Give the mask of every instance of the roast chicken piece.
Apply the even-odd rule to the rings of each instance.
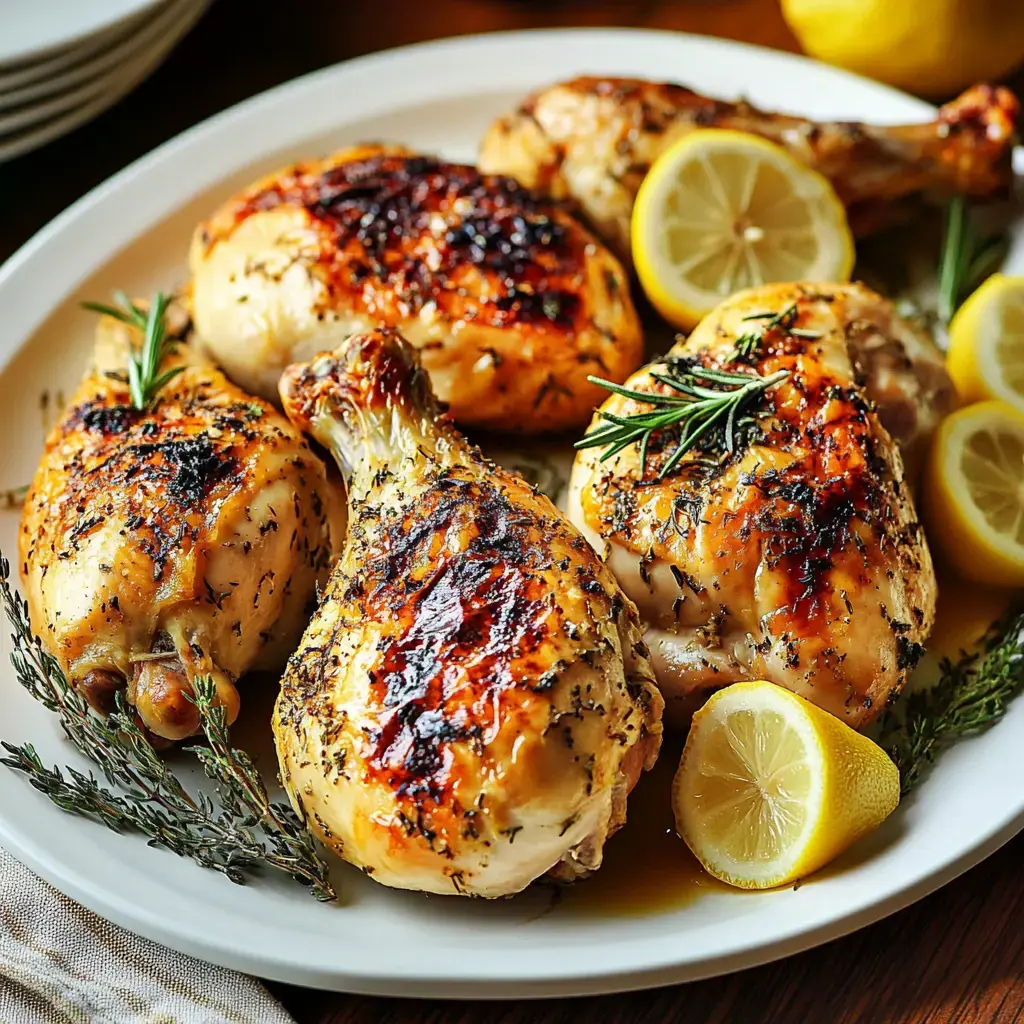
[[[234,380],[255,393],[274,399],[284,366],[337,346],[351,333],[386,326],[399,329],[418,350],[436,393],[461,425],[533,434],[583,427],[600,396],[587,374],[623,381],[643,360],[642,334],[622,266],[592,235],[550,201],[528,193],[509,178],[481,175],[476,169],[390,147],[365,146],[277,171],[230,201],[196,230],[191,252],[193,318],[204,345]]]
[[[333,451],[349,482],[350,515],[347,539],[322,601],[285,674],[273,721],[284,786],[324,844],[386,886],[496,898],[515,893],[546,872],[567,881],[600,867],[604,840],[625,821],[626,798],[641,771],[652,766],[660,746],[662,700],[653,682],[635,608],[577,530],[520,477],[487,462],[440,413],[414,349],[392,331],[353,336],[336,351],[289,368],[280,382],[287,415]]]
[[[624,78],[581,77],[541,90],[528,97],[515,112],[496,121],[482,141],[479,165],[484,172],[511,175],[528,188],[543,191],[558,199],[573,198],[590,223],[623,258],[628,258],[630,217],[636,192],[652,163],[670,144],[693,129],[712,127],[738,130],[760,135],[780,145],[830,179],[849,211],[852,229],[862,235],[891,222],[895,201],[923,192],[959,193],[980,197],[1001,193],[1011,181],[1011,151],[1016,139],[1017,100],[1010,91],[980,84],[940,109],[933,123],[879,128],[856,122],[819,123],[785,114],[766,113],[745,102],[728,102],[705,97],[683,86]]]
[[[269,404],[251,398],[181,344],[165,364],[185,367],[160,393],[149,412],[134,411],[124,375],[129,329],[105,316],[99,326],[94,363],[49,438],[24,505],[19,537],[21,575],[33,627],[71,681],[99,712],[113,709],[115,691],[123,689],[145,727],[156,737],[171,742],[194,734],[199,725],[196,709],[186,698],[197,676],[210,675],[231,721],[239,710],[238,680],[247,669],[281,669],[302,633],[318,579],[326,582],[332,546],[344,528],[344,509],[320,461],[289,422]]]
[[[656,677],[666,701],[666,722],[682,726],[713,690],[739,680],[768,679],[806,697],[855,727],[863,727],[896,698],[920,655],[934,619],[937,583],[896,440],[904,434],[919,438],[937,418],[935,393],[923,388],[915,373],[922,364],[933,377],[938,370],[905,342],[911,335],[884,300],[858,285],[784,285],[750,289],[725,301],[659,363],[634,375],[626,386],[643,392],[678,394],[651,374],[681,376],[695,366],[766,376],[789,372],[736,422],[730,454],[723,419],[669,471],[661,475],[679,444],[678,427],[651,436],[645,473],[635,443],[601,463],[602,447],[581,449],[570,483],[570,515],[606,559],[644,619]],[[613,395],[603,409],[624,417],[647,409],[648,403]],[[737,339],[759,328],[760,341],[746,358],[735,358]],[[904,360],[889,360],[904,345]],[[767,316],[785,314],[774,326]]]

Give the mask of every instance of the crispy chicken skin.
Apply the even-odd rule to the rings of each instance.
[[[1020,105],[1009,90],[979,84],[939,110],[933,123],[893,127],[876,127],[854,122],[818,123],[789,115],[763,112],[745,102],[727,102],[705,97],[683,86],[624,78],[581,77],[534,92],[513,113],[496,121],[482,141],[478,166],[487,173],[509,174],[528,188],[543,191],[558,199],[572,198],[595,229],[623,258],[628,258],[630,217],[635,196],[653,161],[674,141],[696,128],[726,128],[754,133],[781,145],[830,179],[849,211],[853,229],[862,235],[891,221],[893,202],[926,190],[986,197],[1006,190],[1011,177],[1010,159]]]
[[[149,732],[169,742],[185,738],[198,730],[197,711],[186,698],[196,675],[210,675],[231,721],[239,711],[238,678],[250,668],[280,669],[300,637],[317,580],[327,576],[332,534],[337,541],[344,524],[342,503],[333,494],[322,463],[287,420],[268,403],[253,400],[181,345],[166,363],[186,368],[163,389],[155,406],[146,414],[132,410],[124,372],[128,329],[106,316],[99,326],[95,362],[50,435],[24,505],[19,536],[21,574],[33,628],[96,710],[111,711],[116,690],[123,689]]]
[[[660,746],[662,702],[650,670],[635,609],[588,544],[547,499],[518,477],[484,460],[440,413],[414,349],[394,332],[355,335],[337,350],[288,369],[280,382],[284,405],[293,422],[331,448],[349,479],[350,513],[347,540],[318,609],[286,671],[273,720],[283,784],[325,845],[387,886],[439,893],[499,897],[515,893],[546,872],[566,881],[600,867],[604,840],[624,822],[627,796],[641,771],[652,766]]]
[[[192,310],[198,333],[214,358],[240,385],[273,399],[284,366],[334,347],[352,332],[386,326],[397,328],[419,350],[434,389],[460,425],[532,434],[582,427],[601,395],[586,377],[588,373],[621,381],[643,361],[642,333],[622,266],[592,235],[566,213],[507,178],[481,175],[476,169],[390,147],[365,146],[277,171],[230,201],[196,230],[191,250]]]
[[[883,424],[888,410],[859,380],[872,381],[871,369],[861,370],[855,327],[871,314],[871,292],[854,285],[775,285],[738,293],[706,317],[686,342],[677,343],[663,362],[636,373],[627,386],[644,391],[670,391],[650,373],[681,372],[693,364],[767,374],[786,369],[791,375],[764,395],[753,426],[741,432],[732,456],[720,443],[689,453],[661,480],[657,473],[674,451],[678,435],[669,430],[653,435],[643,478],[635,444],[602,463],[599,449],[582,449],[573,468],[569,514],[604,556],[645,620],[653,664],[666,704],[666,720],[681,726],[713,690],[736,681],[765,678],[799,693],[857,728],[866,725],[897,696],[920,655],[934,619],[936,584],[930,555],[904,475],[901,453]],[[796,309],[780,326],[765,331],[759,350],[746,360],[729,361],[737,338],[751,329],[750,315],[782,311]],[[624,416],[645,409],[645,404],[613,395],[602,408]],[[889,305],[876,297],[880,327],[892,322]]]

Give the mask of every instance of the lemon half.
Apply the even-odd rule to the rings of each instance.
[[[965,407],[948,416],[940,426],[933,441],[925,483],[923,510],[929,542],[942,552],[949,564],[970,580],[997,586],[1018,587],[1024,585],[1024,414],[1006,402],[986,401]]]
[[[1000,399],[1008,402],[1024,413],[1024,278],[994,274],[972,294],[960,308],[950,323],[947,367],[961,400],[964,404],[989,399]]]
[[[843,206],[828,181],[777,146],[754,135],[731,130],[699,129],[684,136],[657,158],[639,189],[632,217],[632,254],[639,279],[652,304],[673,325],[688,330],[734,291],[763,284],[804,280],[848,281],[854,263],[854,245]]]
[[[899,805],[900,785],[898,769],[878,745],[810,702],[768,681],[737,683],[715,693],[694,718],[674,783],[673,800],[678,832],[709,873],[723,881],[742,888],[765,888],[791,883],[814,872],[882,822]]]

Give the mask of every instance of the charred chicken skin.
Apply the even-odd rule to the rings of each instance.
[[[651,767],[659,749],[662,702],[651,675],[635,608],[577,530],[523,479],[484,460],[440,413],[415,350],[394,332],[355,335],[335,352],[287,369],[281,384],[284,407],[294,423],[330,447],[349,479],[350,513],[347,539],[321,603],[284,677],[273,723],[283,780],[293,802],[325,845],[387,886],[439,893],[499,897],[515,893],[546,872],[568,881],[600,866],[604,841],[625,820],[626,798],[642,769]]]
[[[643,392],[674,393],[651,375],[680,374],[693,365],[768,376],[787,370],[789,376],[764,393],[751,423],[737,428],[731,453],[719,428],[661,478],[660,472],[675,451],[679,433],[667,429],[651,437],[645,472],[635,444],[602,462],[600,448],[583,449],[577,457],[571,484],[570,515],[603,554],[648,626],[646,636],[669,721],[682,726],[712,691],[733,682],[765,678],[793,690],[857,728],[867,724],[896,697],[921,654],[934,619],[936,580],[898,446],[884,425],[901,390],[891,372],[879,375],[870,363],[876,347],[860,347],[869,323],[879,332],[892,326],[891,306],[857,285],[776,285],[738,293],[713,312],[660,362],[635,374],[627,386]],[[764,314],[790,312],[748,355],[736,357],[736,341]],[[649,409],[648,404],[613,395],[603,409],[624,416]],[[901,370],[907,387],[917,387],[914,363],[908,355]],[[920,415],[929,423],[934,412],[924,404]]]
[[[109,317],[99,327],[95,362],[50,435],[23,509],[19,538],[20,571],[33,627],[74,684],[98,711],[110,712],[121,689],[150,733],[168,742],[183,739],[199,729],[197,710],[187,697],[197,676],[210,676],[231,721],[239,710],[238,679],[247,669],[280,669],[301,634],[317,580],[326,580],[333,543],[344,524],[323,464],[286,419],[269,404],[252,399],[181,345],[164,366],[184,366],[146,413],[133,409],[124,373],[129,330]]]
[[[891,221],[895,202],[922,192],[956,193],[979,197],[1003,193],[1009,186],[1019,104],[1007,89],[978,85],[940,109],[935,120],[928,124],[877,127],[856,122],[816,122],[790,115],[764,112],[745,102],[728,102],[705,97],[683,86],[626,78],[581,77],[538,91],[527,98],[515,112],[496,121],[482,141],[479,165],[486,173],[511,175],[528,188],[545,192],[557,199],[573,199],[586,219],[623,259],[629,257],[630,217],[635,196],[653,161],[679,137],[697,128],[725,128],[752,133],[777,143],[830,179],[848,210],[853,230],[863,235]]]
[[[483,175],[474,168],[413,154],[401,148],[368,146],[341,152],[321,161],[295,165],[265,178],[225,205],[196,232],[191,252],[193,318],[204,345],[234,380],[263,397],[274,398],[283,367],[338,345],[349,334],[385,326],[399,329],[419,351],[435,391],[461,425],[532,434],[582,427],[600,396],[588,373],[622,381],[642,361],[642,334],[622,266],[593,236],[561,209],[504,177]]]

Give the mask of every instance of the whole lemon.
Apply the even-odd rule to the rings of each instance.
[[[1002,77],[1024,59],[1024,0],[781,0],[783,16],[809,56],[926,97],[943,98],[975,82]]]

